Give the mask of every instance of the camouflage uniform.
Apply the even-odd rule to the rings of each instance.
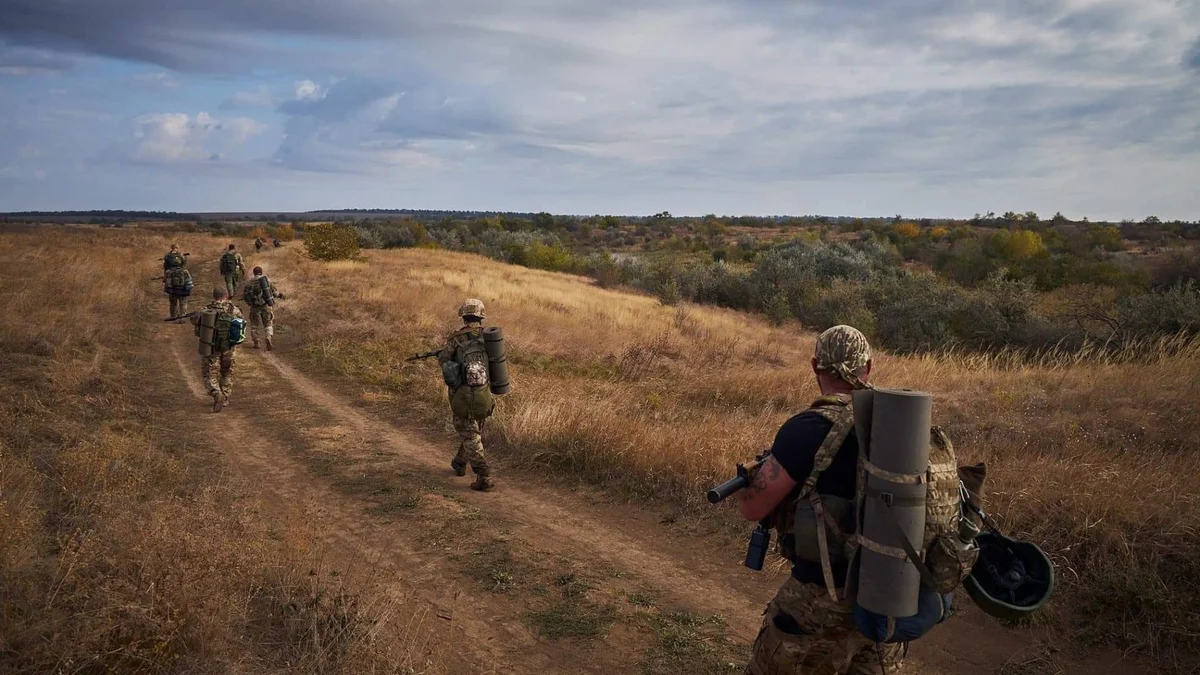
[[[227,253],[232,253],[236,260],[234,270],[223,274],[227,292],[230,298],[233,298],[236,290],[242,279],[246,274],[246,270],[243,258],[239,253],[232,251],[227,251]]]
[[[176,318],[182,317],[188,313],[188,296],[182,296],[170,294],[169,296],[170,312],[169,317]]]
[[[457,475],[464,475],[468,462],[477,478],[472,487],[479,489],[487,489],[491,487],[490,470],[484,451],[481,435],[483,424],[482,420],[460,417],[456,413],[453,417],[453,425],[460,439],[460,444],[451,465]],[[439,363],[443,364],[455,359],[457,348],[469,338],[483,328],[480,322],[468,321],[463,327],[449,336],[445,346],[438,355]],[[468,299],[459,310],[459,316],[472,316],[482,319],[484,310],[482,301]],[[449,391],[449,396],[453,398],[454,391]]]
[[[235,353],[236,347],[232,346],[227,351],[206,356],[202,356],[201,369],[202,379],[209,394],[216,400],[220,394],[227,401],[232,391],[232,377],[235,364]],[[240,318],[242,315],[240,309],[231,301],[211,301],[204,309],[210,309],[228,313]],[[195,316],[193,322],[198,323],[199,317]]]
[[[274,331],[273,316],[273,308],[267,304],[254,304],[243,288],[243,299],[249,307],[249,319],[252,345],[255,349],[259,348],[260,327],[263,331],[265,344],[268,351],[273,349],[272,339]],[[284,297],[273,283],[268,278],[267,282],[272,297],[280,298]],[[256,275],[250,282],[258,284],[260,279],[267,278],[263,275]],[[245,287],[249,289],[249,284]]]
[[[790,576],[765,609],[763,623],[753,647],[746,675],[866,675],[898,672],[902,663],[904,647],[899,644],[876,645],[858,631],[854,624],[851,608],[846,601],[833,601],[823,584],[805,583]],[[818,336],[815,350],[816,366],[819,371],[834,374],[856,388],[869,387],[855,373],[870,362],[870,348],[863,334],[850,326],[835,326]],[[786,500],[779,508],[791,512],[795,501]]]
[[[762,627],[754,644],[752,657],[746,671],[746,675],[868,675],[899,672],[903,656],[903,646],[899,644],[885,644],[878,647],[859,632],[854,625],[851,610],[844,602],[833,602],[821,585],[804,583],[790,577],[779,590],[766,609]]]

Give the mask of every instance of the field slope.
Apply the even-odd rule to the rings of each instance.
[[[146,273],[141,280],[109,270],[115,294],[87,300],[139,318],[130,339],[106,346],[105,358],[143,364],[107,381],[114,391],[137,393],[138,419],[153,420],[148,457],[170,457],[194,483],[233,490],[218,506],[235,505],[262,551],[203,592],[233,595],[264,585],[257,569],[311,570],[308,594],[283,607],[326,607],[305,598],[342,597],[344,603],[309,620],[326,636],[350,636],[313,646],[292,623],[275,624],[235,606],[206,636],[251,625],[255,657],[237,665],[239,672],[275,672],[307,658],[305,671],[500,673],[555,672],[738,673],[782,569],[756,574],[740,566],[745,531],[724,510],[700,506],[700,489],[769,442],[777,426],[815,394],[803,368],[813,338],[795,326],[777,330],[746,315],[697,307],[664,307],[651,298],[595,288],[585,279],[509,267],[476,257],[427,250],[371,253],[367,263],[315,264],[288,248],[255,256],[285,293],[275,353],[241,349],[232,406],[218,416],[207,412],[190,328],[156,321],[166,307],[151,281],[165,239],[62,231],[54,246],[82,251],[100,244]],[[1032,627],[1004,628],[965,605],[962,614],[913,647],[914,673],[1149,672],[1187,657],[1195,603],[1178,607],[1196,567],[1196,489],[1187,457],[1198,421],[1179,388],[1196,387],[1196,360],[1076,365],[943,358],[904,359],[880,355],[881,381],[930,389],[965,461],[988,460],[993,469],[994,509],[1008,527],[1048,543],[1067,583],[1056,613]],[[476,494],[447,467],[454,446],[435,366],[403,363],[404,356],[432,346],[456,321],[452,311],[466,295],[481,297],[507,334],[515,388],[484,435],[500,469],[496,492]],[[144,665],[142,672],[200,672],[223,656],[194,635],[175,646],[175,659]],[[214,260],[224,241],[198,236],[184,240],[200,289],[216,283]],[[23,573],[17,562],[63,568],[64,552],[47,547],[5,556],[7,580]],[[1,235],[0,252],[11,262],[45,249],[44,235]],[[1130,602],[1130,570],[1160,582],[1176,603],[1149,595]],[[1081,636],[1142,645],[1119,664],[1121,651],[1081,647]],[[0,294],[9,309],[31,288],[4,273]],[[6,317],[6,349],[41,349]],[[105,644],[76,646],[75,661],[120,645],[120,631]],[[7,413],[27,427],[40,418],[28,402]],[[38,520],[18,519],[10,498],[4,514],[36,539]],[[48,595],[6,612],[34,612]],[[32,486],[38,460],[19,465]],[[29,358],[28,378],[51,364]],[[166,487],[189,500],[195,487]],[[100,510],[94,517],[120,523],[118,514]],[[210,524],[209,541],[230,528]],[[43,453],[62,453],[50,437]],[[6,642],[0,659],[17,658]]]

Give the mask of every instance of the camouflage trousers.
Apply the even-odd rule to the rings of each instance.
[[[232,388],[232,376],[235,363],[235,351],[231,349],[225,352],[208,356],[202,356],[202,378],[209,395],[214,395],[218,393],[223,393],[227,396],[231,394]]]
[[[489,468],[485,455],[481,437],[482,423],[476,420],[454,416],[454,427],[460,438],[460,443],[456,456],[452,462],[462,467],[469,463],[474,473],[478,475],[488,476]]]
[[[886,643],[879,648],[855,629],[851,611],[844,603],[834,602],[828,595],[823,585],[803,583],[789,577],[764,611],[764,622],[753,647],[753,653],[745,675],[874,675],[899,672],[903,657],[903,645]]]
[[[266,306],[261,307],[251,307],[249,313],[249,319],[252,341],[255,346],[259,343],[260,327],[265,334],[265,340],[269,345],[274,332],[273,315],[272,307]]]
[[[170,312],[169,316],[173,318],[182,316],[188,313],[188,296],[169,295]]]
[[[237,273],[228,273],[223,275],[227,292],[231,301],[234,299],[236,291],[241,280],[241,275]]]

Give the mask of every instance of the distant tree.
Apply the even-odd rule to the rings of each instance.
[[[1032,211],[1027,211],[1024,215],[1024,221],[1028,223],[1036,223],[1040,222],[1039,216],[1036,212]]]
[[[533,216],[533,224],[536,230],[550,230],[554,228],[555,221],[552,215],[546,212],[539,212]]]
[[[1156,216],[1151,215],[1144,219],[1143,223],[1149,225],[1157,225],[1161,224],[1161,220]]]

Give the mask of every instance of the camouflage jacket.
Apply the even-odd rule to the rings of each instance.
[[[282,299],[284,296],[273,283],[265,275],[253,277],[243,288],[243,301],[254,308],[267,307],[269,303],[252,303],[248,296],[247,291],[252,283],[261,283],[259,279],[267,279],[267,283],[272,298]]]
[[[439,353],[438,357],[439,363],[444,363],[455,359],[456,352],[459,346],[466,342],[473,333],[481,332],[483,327],[481,323],[471,323],[465,325],[447,337],[447,343]]]

